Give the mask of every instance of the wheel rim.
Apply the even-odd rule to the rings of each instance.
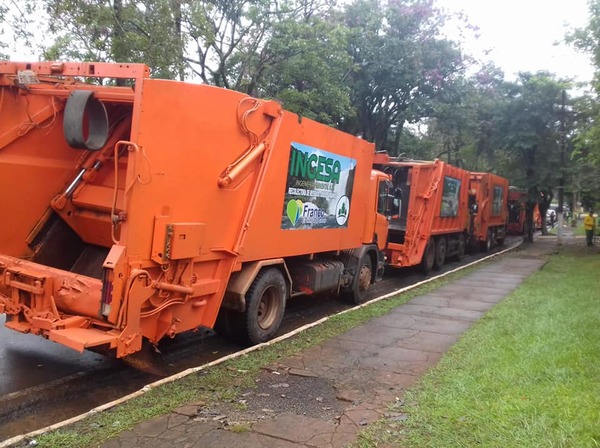
[[[359,282],[358,286],[360,291],[363,291],[367,289],[370,284],[371,280],[371,270],[368,266],[364,265],[361,268],[359,275]]]
[[[271,286],[265,290],[258,305],[258,309],[257,318],[259,327],[264,330],[267,330],[275,323],[277,315],[279,302],[278,299],[278,290],[273,286]]]

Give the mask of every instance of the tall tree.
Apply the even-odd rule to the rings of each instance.
[[[451,86],[454,80],[462,74],[464,65],[461,53],[454,43],[442,37],[440,31],[444,18],[441,12],[435,9],[431,0],[408,0],[394,1],[372,0],[356,0],[346,8],[346,23],[352,33],[349,47],[354,63],[354,69],[351,73],[350,84],[353,92],[352,100],[357,106],[357,118],[344,126],[345,130],[361,134],[367,139],[374,141],[379,148],[387,148],[393,155],[398,153],[402,132],[406,123],[414,123],[433,114],[432,100],[442,100],[446,95],[448,101],[452,101]]]
[[[533,206],[537,201],[543,218],[553,197],[553,189],[557,186],[561,171],[559,155],[560,125],[560,100],[562,91],[568,87],[567,83],[546,72],[532,73],[521,73],[515,83],[506,83],[503,101],[498,104],[497,113],[493,121],[496,147],[500,150],[506,161],[505,168],[513,172],[512,177],[517,185],[527,188],[529,201],[528,214],[528,222],[532,224],[533,214]],[[533,225],[526,239],[533,241]]]
[[[567,142],[572,149],[570,153],[571,175],[572,182],[570,186],[574,197],[580,196],[582,204],[585,208],[591,208],[598,210],[600,206],[600,106],[596,95],[587,94],[575,99],[572,116],[573,120],[572,128],[576,131],[570,134]],[[571,201],[576,203],[576,198]]]
[[[18,49],[32,48],[33,44],[32,41],[33,35],[32,31],[34,23],[34,18],[36,18],[39,12],[39,7],[36,3],[11,1],[0,4],[0,59],[8,59],[8,54],[3,52],[10,50],[11,44],[13,50]],[[12,44],[7,43],[12,41]]]
[[[206,83],[246,92],[252,94],[256,94],[267,72],[290,57],[297,56],[298,50],[307,39],[305,27],[313,24],[312,20],[332,11],[336,4],[336,0],[285,0],[281,1],[261,0],[213,0],[205,2],[190,2],[184,21],[184,32],[190,39],[190,54],[185,58],[195,74]],[[277,40],[281,40],[286,42],[292,47],[284,50]]]
[[[591,56],[595,69],[595,77],[592,83],[594,94],[586,95],[577,101],[575,105],[577,136],[573,139],[574,149],[573,158],[580,170],[577,177],[579,182],[577,186],[585,195],[585,201],[587,207],[600,207],[600,194],[596,193],[600,190],[600,0],[588,0],[589,19],[587,25],[583,28],[575,30],[567,37],[567,41],[573,44],[578,49],[587,53]]]
[[[273,34],[261,54],[262,59],[255,72],[261,74],[257,77],[256,92],[263,96],[272,97],[282,101],[286,109],[329,125],[339,127],[353,115],[355,109],[350,100],[350,88],[343,82],[353,67],[352,61],[346,50],[348,39],[347,29],[336,22],[334,18],[323,15],[314,15],[303,21],[289,20],[279,23],[274,27]]]
[[[99,61],[134,62],[142,62],[150,65],[154,77],[184,79],[184,65],[183,56],[185,41],[181,31],[181,17],[183,5],[182,0],[142,0],[138,1],[124,0],[43,0],[50,19],[50,31],[57,37],[51,46],[44,48],[44,58],[49,59],[94,60]]]
[[[444,158],[451,163],[475,171],[498,171],[498,165],[502,158],[496,157],[493,139],[493,120],[497,105],[502,97],[502,87],[504,83],[504,75],[499,69],[489,64],[480,68],[478,72],[468,78],[458,79],[453,83],[453,102],[445,100],[433,103],[434,113],[431,118],[427,120],[428,128],[427,136],[434,144],[434,152],[430,157],[439,158]]]

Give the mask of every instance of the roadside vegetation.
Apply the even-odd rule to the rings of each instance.
[[[382,420],[362,433],[356,445],[362,447],[384,446],[425,447],[595,447],[600,446],[600,427],[597,422],[600,405],[600,305],[600,257],[596,249],[580,248],[565,248],[473,327],[420,382],[418,386],[390,408],[390,418]]]

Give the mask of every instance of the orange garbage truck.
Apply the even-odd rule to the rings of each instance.
[[[392,194],[394,199],[389,228],[388,244],[385,250],[388,266],[396,268],[419,265],[428,273],[432,268],[439,269],[450,256],[460,259],[464,256],[468,234],[469,217],[468,204],[469,172],[446,163],[440,160],[430,161],[402,161],[394,160],[384,153],[376,153],[373,167],[390,175],[394,190]]]
[[[525,210],[526,192],[510,186],[508,194],[508,217],[507,230],[508,234],[517,235],[521,235],[524,233],[525,219]]]
[[[136,355],[145,340],[156,345],[161,339],[201,327],[214,328],[218,316],[222,327],[250,345],[271,339],[281,323],[287,299],[329,290],[356,303],[363,301],[366,289],[382,275],[388,230],[389,176],[372,168],[375,147],[368,142],[283,110],[278,103],[211,86],[150,78],[148,67],[142,64],[25,62],[0,62],[0,206],[6,218],[0,221],[0,312],[5,314],[8,329],[35,334],[80,351],[92,349],[122,358]]]
[[[508,201],[509,181],[502,177],[491,173],[477,172],[470,172],[470,191],[469,196],[471,219],[469,239],[472,247],[479,247],[488,253],[494,245],[504,243],[507,232],[508,212]]]
[[[514,187],[509,187],[508,196],[508,212],[507,233],[513,235],[522,235],[525,233],[526,221],[526,211],[527,191]],[[541,229],[542,225],[542,220],[538,205],[536,202],[533,212],[533,221],[534,229]]]

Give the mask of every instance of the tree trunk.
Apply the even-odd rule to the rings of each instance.
[[[122,13],[123,6],[121,0],[114,0],[113,5],[114,23],[112,35],[111,46],[112,60],[115,62],[124,62],[128,60],[125,49],[125,33],[123,28]],[[126,84],[125,79],[116,79],[116,86],[125,86]]]
[[[528,188],[526,206],[526,215],[525,224],[524,241],[533,243],[533,237],[535,229],[534,216],[534,210],[536,203],[537,205],[538,191],[535,179],[535,172],[534,168],[535,166],[534,159],[535,147],[533,150],[525,151],[526,173],[527,184]]]
[[[173,15],[175,31],[176,35],[177,47],[178,54],[176,59],[177,69],[177,76],[180,81],[185,81],[185,72],[184,49],[182,29],[182,19],[181,0],[172,0],[171,7]]]
[[[548,235],[548,231],[546,225],[546,216],[553,198],[553,192],[541,191],[539,197],[538,202],[542,223],[542,235]],[[555,220],[551,223],[553,228],[555,222]]]

